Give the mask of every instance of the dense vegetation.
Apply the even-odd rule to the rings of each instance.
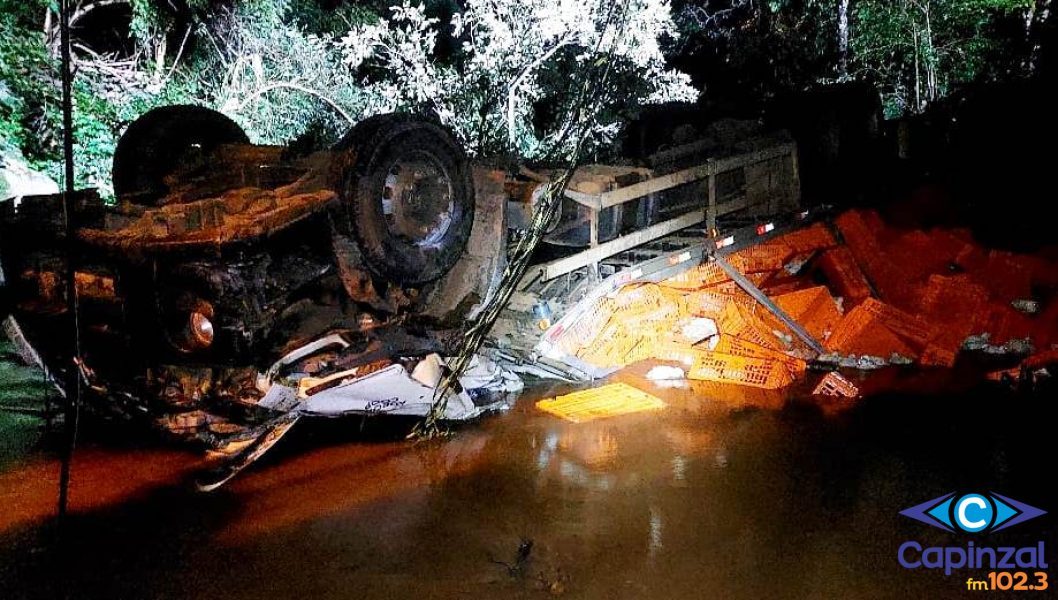
[[[1041,24],[1052,18],[1047,0],[628,0],[621,37],[613,40],[606,25],[617,3],[606,0],[365,0],[82,0],[71,15],[75,64],[75,129],[78,184],[108,191],[110,160],[118,134],[134,117],[157,105],[192,102],[217,108],[240,122],[255,142],[327,145],[363,116],[402,108],[430,112],[454,128],[471,151],[539,157],[559,149],[568,114],[568,88],[582,70],[607,53],[615,67],[601,121],[593,133],[593,147],[604,148],[623,120],[646,102],[695,100],[702,89],[708,103],[756,101],[782,91],[830,81],[861,79],[876,83],[890,116],[923,111],[963,83],[1024,76],[1034,70]],[[57,14],[54,0],[0,0],[0,153],[21,153],[29,164],[57,177],[60,146]]]

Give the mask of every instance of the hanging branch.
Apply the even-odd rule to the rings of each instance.
[[[310,95],[319,99],[327,104],[351,124],[355,124],[356,120],[332,99],[320,92],[302,85],[290,82],[276,82],[264,86],[251,93],[231,107],[231,110],[238,111],[242,109],[250,102],[254,99],[272,91],[279,89],[289,89]]]

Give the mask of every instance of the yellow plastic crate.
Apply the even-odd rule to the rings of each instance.
[[[614,383],[600,387],[576,392],[566,395],[540,401],[536,405],[538,409],[563,419],[576,423],[640,412],[658,410],[666,407],[665,403],[656,397],[625,383]]]

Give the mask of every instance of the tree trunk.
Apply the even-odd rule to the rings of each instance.
[[[843,78],[848,75],[849,22],[849,10],[850,0],[838,0],[837,26],[838,40],[837,38],[838,50],[838,67],[839,75]]]
[[[1028,50],[1026,61],[1026,69],[1029,74],[1035,74],[1039,67],[1042,44],[1044,33],[1049,26],[1049,21],[1051,17],[1051,0],[1037,0],[1028,13],[1026,20],[1026,39]]]
[[[164,76],[165,70],[165,63],[167,52],[167,32],[162,32],[158,40],[155,45],[154,54],[154,70],[153,77],[156,82],[160,82]]]
[[[923,7],[925,22],[924,38],[925,46],[925,57],[924,64],[926,68],[926,78],[927,88],[926,103],[930,103],[936,99],[938,95],[937,69],[938,57],[937,57],[932,33],[931,11],[930,0],[925,0]]]

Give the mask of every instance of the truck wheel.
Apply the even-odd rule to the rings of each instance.
[[[115,194],[119,197],[128,196],[137,203],[155,205],[169,190],[163,179],[188,159],[206,155],[222,144],[250,144],[247,135],[238,124],[219,112],[200,106],[179,105],[162,107],[149,111],[134,121],[118,141],[113,161],[112,176]]]
[[[438,279],[450,270],[463,254],[473,225],[474,193],[470,166],[465,154],[450,132],[438,124],[408,115],[385,115],[369,119],[352,130],[338,145],[339,149],[349,151],[352,164],[344,174],[340,189],[349,214],[349,226],[371,271],[378,276],[401,285],[418,285]]]

